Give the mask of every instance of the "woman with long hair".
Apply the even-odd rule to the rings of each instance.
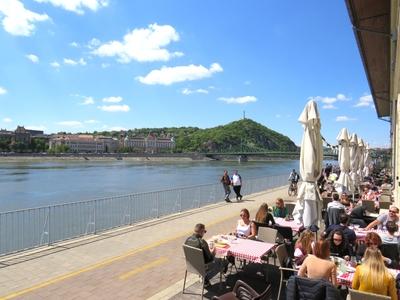
[[[312,279],[325,279],[330,281],[334,285],[336,285],[336,266],[334,262],[330,261],[330,245],[329,240],[321,239],[314,244],[313,254],[309,254],[304,261],[299,270],[298,275],[301,277],[306,277]]]
[[[342,230],[338,229],[333,231],[332,231],[329,237],[330,243],[330,251],[332,256],[337,256],[343,258],[347,260],[350,260],[351,253],[351,249],[349,244]]]
[[[377,294],[381,295],[390,296],[392,300],[397,300],[397,290],[396,290],[394,277],[390,274],[385,266],[380,250],[376,248],[368,247],[365,252],[362,265],[358,266],[354,275],[352,286],[353,289]]]
[[[267,203],[263,203],[258,210],[255,217],[255,221],[258,223],[261,223],[269,225],[274,225],[275,223],[275,221],[271,213],[269,213]]]
[[[296,241],[294,254],[295,262],[296,265],[300,266],[303,262],[307,255],[312,253],[312,245],[314,241],[315,237],[314,233],[310,230],[306,230],[301,233],[301,234],[298,240]]]

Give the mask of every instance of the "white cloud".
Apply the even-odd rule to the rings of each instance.
[[[39,60],[38,56],[37,56],[33,54],[30,54],[26,55],[26,59],[27,57],[31,62],[36,63],[40,62],[39,61]]]
[[[28,129],[33,130],[38,130],[45,131],[47,128],[43,125],[29,125],[24,128]]]
[[[7,90],[4,88],[0,86],[0,95],[3,95],[7,93]]]
[[[281,118],[281,115],[280,114],[276,114],[275,117],[277,118]]]
[[[93,54],[103,57],[117,57],[117,61],[124,63],[128,63],[134,60],[140,62],[163,61],[167,61],[174,57],[178,57],[184,54],[181,52],[171,52],[164,48],[172,42],[179,41],[179,35],[173,27],[169,25],[159,25],[155,23],[148,26],[148,28],[141,28],[135,29],[125,35],[122,41],[111,41],[103,44],[93,51]]]
[[[98,106],[98,110],[99,109],[106,112],[126,112],[130,111],[130,107],[127,105],[101,105],[103,106]]]
[[[327,97],[321,96],[309,97],[308,100],[313,100],[318,102],[322,102],[324,105],[321,107],[324,109],[334,109],[338,108],[333,104],[339,101],[347,101],[351,100],[351,98],[343,94],[339,93],[334,97]]]
[[[2,24],[5,31],[13,35],[24,36],[28,36],[32,35],[35,29],[35,23],[50,20],[49,16],[46,14],[39,14],[29,10],[25,8],[23,4],[18,0],[0,0],[0,18],[2,18]]]
[[[51,66],[55,68],[59,68],[60,66],[60,65],[57,61],[53,61],[55,62],[50,63]]]
[[[332,104],[326,104],[321,107],[324,109],[337,109],[337,107],[336,107]]]
[[[95,49],[97,47],[101,45],[101,41],[100,40],[96,38],[92,38],[89,42],[88,41],[87,48],[91,49]]]
[[[63,59],[64,64],[73,66],[80,65],[85,66],[87,64],[85,60],[82,58],[78,59],[80,60],[78,61],[72,59],[66,58]]]
[[[127,131],[128,129],[124,127],[118,126],[110,126],[112,127],[108,127],[107,126],[108,130],[113,131]]]
[[[251,83],[252,82],[248,80],[243,83],[246,85],[250,85]]]
[[[103,63],[101,65],[102,68],[108,68],[110,65],[111,64]]]
[[[217,99],[225,102],[228,104],[244,104],[252,102],[256,102],[257,100],[257,98],[253,96],[245,96],[241,97],[229,97],[231,98],[221,97]]]
[[[191,90],[187,88],[184,88],[181,92],[182,94],[187,95],[198,93],[203,94],[207,94],[209,93],[208,90],[202,89]]]
[[[364,95],[359,98],[358,103],[353,106],[355,107],[365,107],[372,106],[373,104],[373,100],[372,95],[368,94],[370,95]]]
[[[337,121],[335,122],[341,122],[352,121],[356,120],[355,118],[351,118],[347,116],[337,116],[335,120]]]
[[[60,7],[68,11],[71,11],[81,15],[85,13],[84,9],[88,9],[93,11],[97,11],[98,9],[102,7],[106,7],[108,4],[108,0],[35,0],[36,2],[43,3],[51,3],[53,6]]]
[[[217,63],[213,63],[209,69],[201,65],[194,65],[171,67],[162,67],[161,69],[153,70],[144,77],[140,76],[136,77],[141,83],[151,85],[157,84],[168,85],[179,82],[189,81],[202,79],[204,78],[211,77],[214,73],[223,71],[222,67]]]
[[[82,122],[78,121],[60,121],[62,122],[57,122],[56,124],[67,127],[71,127],[76,128],[81,127],[83,126]]]
[[[85,120],[84,123],[89,124],[94,124],[99,123],[99,121],[92,119],[90,120]]]
[[[79,46],[80,45],[76,42],[72,42],[68,45],[75,48],[78,48]]]
[[[91,105],[95,103],[94,99],[91,97],[82,96],[82,98],[83,98],[81,103],[78,104],[82,105]]]
[[[102,99],[103,102],[110,103],[118,103],[124,100],[122,99],[124,98],[117,96],[110,96],[112,97],[107,97]]]
[[[11,123],[13,120],[11,118],[7,117],[5,118],[4,118],[1,120],[5,123]]]

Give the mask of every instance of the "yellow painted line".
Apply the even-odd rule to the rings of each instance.
[[[158,266],[167,262],[168,260],[168,258],[166,257],[162,257],[150,263],[144,265],[138,268],[134,269],[119,276],[119,278],[120,280],[124,280],[135,275],[144,271],[151,268]]]
[[[7,295],[0,297],[0,300],[4,300],[11,299],[48,286],[76,276],[86,272],[94,270],[108,265],[114,262],[137,254],[142,252],[159,246],[166,243],[189,235],[192,232],[185,231],[173,237],[164,239],[140,248],[133,250],[127,252],[121,255],[113,257],[87,267],[50,279],[38,284],[34,285],[33,286],[19,291],[13,292]],[[237,215],[236,213],[229,216],[214,222],[209,223],[209,224],[205,226],[212,226],[225,221]]]

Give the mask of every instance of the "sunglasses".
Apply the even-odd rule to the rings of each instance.
[[[245,215],[244,214],[240,214],[240,217],[244,217]]]
[[[389,210],[389,213],[392,213],[397,214],[397,211],[395,211]]]
[[[342,241],[342,239],[335,239],[335,238],[332,240],[337,241]]]

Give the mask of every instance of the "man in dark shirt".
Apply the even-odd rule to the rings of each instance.
[[[340,224],[335,224],[331,225],[327,228],[325,232],[326,236],[327,236],[333,231],[338,230],[342,230],[343,233],[350,245],[354,246],[356,241],[356,235],[354,231],[348,227],[349,220],[349,216],[345,213],[341,213],[339,217],[339,220]]]
[[[217,274],[222,271],[226,272],[227,268],[228,262],[220,258],[215,258],[215,248],[210,249],[208,243],[203,238],[204,234],[207,232],[204,224],[199,223],[195,225],[194,232],[191,236],[186,239],[185,244],[186,245],[197,248],[202,249],[204,257],[205,262],[207,265],[207,270],[206,275],[204,281],[204,286],[209,286],[210,284],[209,280]]]

